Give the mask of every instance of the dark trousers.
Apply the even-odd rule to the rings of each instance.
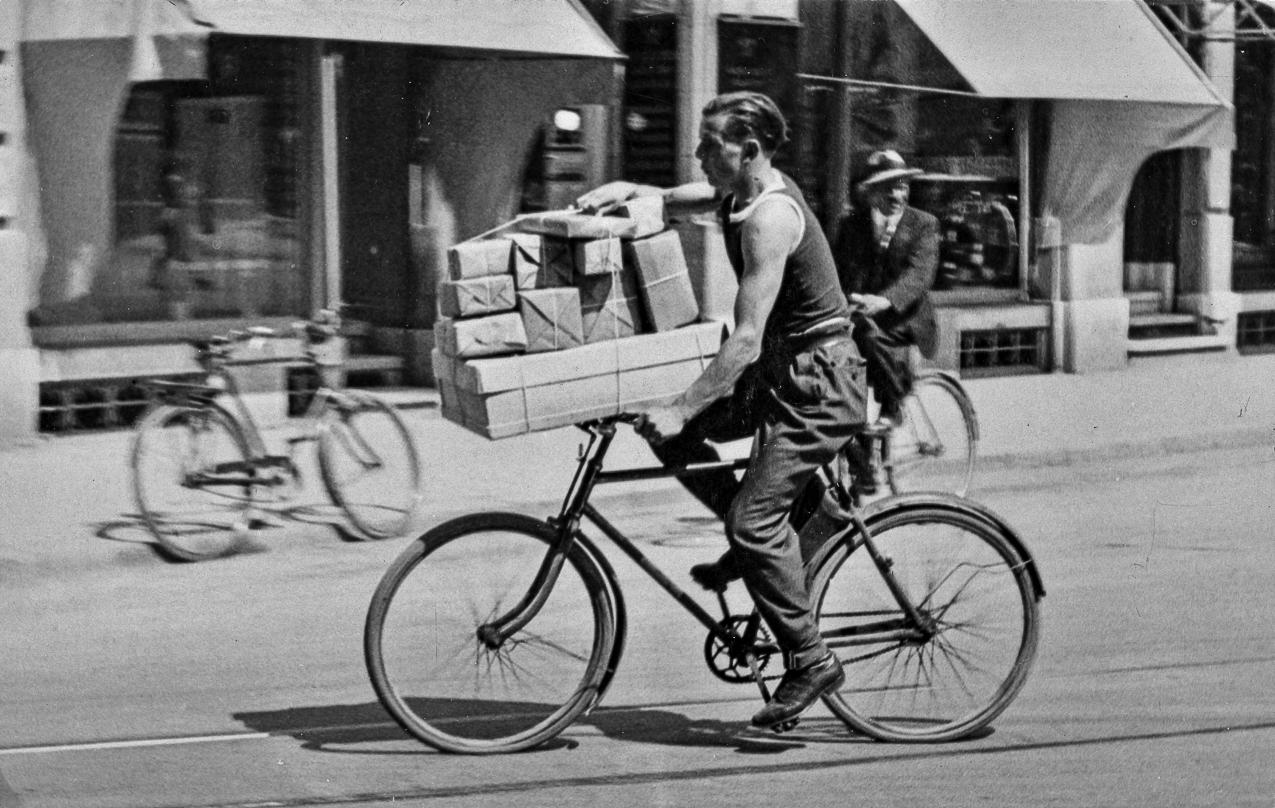
[[[731,550],[728,558],[737,565],[759,611],[792,666],[803,667],[821,658],[828,651],[819,635],[810,602],[798,539],[788,517],[819,467],[833,460],[839,450],[863,427],[865,416],[862,359],[848,334],[793,353],[771,351],[746,372],[731,397],[721,399],[692,419],[680,434],[652,447],[666,467],[719,460],[718,452],[707,443],[737,440],[756,434],[751,460],[741,482],[729,471],[678,477],[688,490],[723,519]]]
[[[875,392],[882,414],[896,419],[901,415],[903,401],[912,390],[913,376],[909,359],[910,348],[916,343],[909,336],[881,329],[868,317],[859,314],[855,317],[854,340],[865,362],[866,380]]]

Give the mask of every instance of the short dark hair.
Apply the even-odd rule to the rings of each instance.
[[[727,118],[722,132],[734,142],[740,142],[750,137],[756,138],[766,153],[772,153],[789,141],[789,129],[785,117],[773,100],[762,92],[740,91],[718,95],[707,103],[702,111],[704,117],[720,115]]]

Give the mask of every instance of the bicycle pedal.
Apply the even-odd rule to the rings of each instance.
[[[770,727],[771,731],[776,734],[782,734],[792,730],[799,724],[800,720],[799,718],[795,718],[778,723]]]

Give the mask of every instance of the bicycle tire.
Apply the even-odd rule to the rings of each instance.
[[[223,409],[214,405],[161,405],[152,409],[138,422],[131,455],[132,485],[137,509],[162,554],[175,561],[199,561],[235,553],[249,530],[254,487],[204,486],[192,481],[192,474],[218,471],[251,475],[251,462],[247,442],[240,425]]]
[[[855,731],[884,742],[940,742],[961,739],[984,729],[1009,706],[1026,682],[1040,639],[1040,603],[1030,561],[999,525],[971,510],[939,502],[911,507],[888,506],[870,521],[873,543],[891,562],[891,573],[923,614],[934,620],[935,631],[926,641],[864,636],[869,624],[902,620],[903,612],[855,530],[850,531],[818,561],[810,579],[820,629],[846,669],[846,684],[823,698],[829,709]],[[850,638],[859,625],[859,639]]]
[[[411,435],[398,412],[384,400],[367,393],[344,392],[326,406],[319,416],[318,453],[321,476],[330,497],[347,515],[359,539],[381,539],[404,535],[408,530],[421,498],[421,471],[419,457]]]
[[[929,372],[918,375],[912,391],[904,401],[902,423],[891,430],[885,465],[886,477],[891,493],[898,494],[908,490],[935,490],[963,496],[968,495],[973,477],[979,434],[976,413],[967,393],[957,380],[946,373]]]
[[[378,699],[404,731],[439,751],[468,754],[491,754],[521,751],[550,741],[596,704],[614,672],[618,613],[607,578],[588,549],[577,543],[570,548],[553,591],[530,623],[496,649],[489,649],[477,634],[484,621],[517,603],[528,589],[557,532],[549,524],[518,514],[490,512],[449,520],[416,539],[394,560],[374,592],[365,622],[364,643],[365,662]]]

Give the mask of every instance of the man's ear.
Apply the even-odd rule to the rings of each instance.
[[[761,148],[759,142],[754,139],[749,139],[744,143],[742,153],[744,158],[751,160],[757,159],[761,154]]]

